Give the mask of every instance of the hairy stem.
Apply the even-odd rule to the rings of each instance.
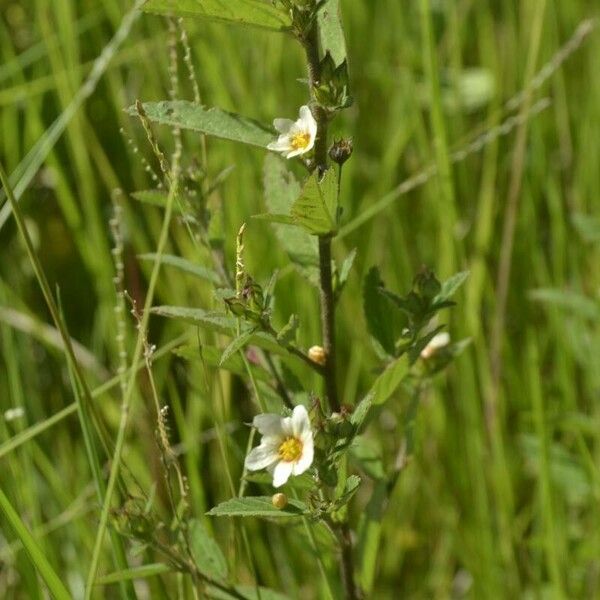
[[[335,299],[333,291],[331,261],[331,248],[332,236],[319,236],[320,299],[323,346],[326,356],[326,362],[323,370],[326,392],[330,409],[334,411],[340,410],[336,379],[335,307]],[[356,600],[359,596],[354,577],[354,564],[351,532],[348,522],[337,525],[341,550],[340,567],[346,600]],[[317,133],[314,149],[314,167],[320,175],[327,168],[328,136],[328,114],[315,100],[313,108],[313,114],[317,123]],[[319,81],[320,75],[320,64],[317,26],[315,23],[302,41],[306,54],[311,93]]]

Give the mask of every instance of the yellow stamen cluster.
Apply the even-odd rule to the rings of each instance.
[[[288,437],[283,441],[279,447],[278,452],[280,459],[286,462],[292,462],[298,459],[302,454],[302,450],[303,446],[301,441],[294,437]]]
[[[290,143],[293,149],[303,149],[307,147],[310,142],[310,132],[297,132],[292,135]]]

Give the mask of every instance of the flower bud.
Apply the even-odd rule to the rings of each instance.
[[[280,510],[284,508],[288,504],[288,500],[287,496],[283,493],[277,493],[272,496],[272,503],[274,507]]]
[[[316,345],[311,347],[308,351],[308,356],[311,360],[319,365],[324,366],[326,363],[327,358],[326,353],[323,347]]]
[[[353,144],[352,139],[342,139],[334,142],[329,151],[329,155],[332,160],[337,163],[341,166],[349,159],[352,154],[353,150]]]

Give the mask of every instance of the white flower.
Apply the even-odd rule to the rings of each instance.
[[[245,462],[246,469],[254,471],[263,469],[267,469],[273,474],[273,487],[279,487],[286,483],[290,475],[301,475],[312,465],[314,453],[313,435],[307,410],[304,406],[298,405],[294,409],[291,417],[281,417],[275,414],[261,414],[254,417],[253,425],[263,436],[260,445],[253,449],[247,456]]]
[[[317,131],[317,124],[309,107],[305,105],[299,109],[299,119],[295,122],[289,119],[278,118],[273,121],[274,127],[280,134],[277,140],[268,144],[267,149],[279,152],[288,159],[301,155],[309,151],[313,148]]]
[[[450,342],[450,335],[446,332],[440,332],[433,337],[421,352],[420,357],[426,360],[430,358],[435,354],[441,349],[447,346]]]

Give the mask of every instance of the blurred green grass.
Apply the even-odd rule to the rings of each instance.
[[[395,487],[383,522],[374,597],[446,598],[549,597],[590,598],[600,595],[599,458],[600,392],[598,292],[600,281],[598,244],[582,238],[572,220],[577,215],[598,215],[600,187],[600,79],[597,74],[600,37],[595,31],[532,98],[551,97],[551,106],[528,121],[505,322],[501,331],[501,374],[496,386],[493,349],[499,259],[516,141],[512,133],[452,167],[452,194],[444,193],[436,177],[407,194],[333,246],[338,258],[358,246],[358,260],[339,309],[340,380],[345,401],[351,404],[367,389],[375,362],[361,314],[361,275],[378,263],[389,288],[405,291],[423,262],[446,276],[461,268],[472,272],[450,324],[454,337],[472,337],[472,346],[425,397],[417,415],[415,456]],[[167,35],[161,18],[141,16],[91,97],[79,110],[22,197],[22,204],[50,282],[58,284],[69,331],[111,372],[117,369],[110,232],[111,196],[116,187],[128,192],[153,187],[140,155],[154,163],[140,127],[121,110],[135,101],[168,97]],[[0,417],[0,485],[36,536],[47,557],[77,597],[89,563],[98,515],[81,433],[75,418],[67,418],[3,456],[2,444],[29,426],[43,421],[73,401],[63,355],[39,337],[12,324],[0,313],[0,412],[23,406],[25,416],[10,421]],[[342,1],[356,103],[337,123],[334,135],[352,135],[356,152],[344,170],[342,197],[347,222],[436,159],[418,3]],[[504,103],[524,86],[536,13],[543,24],[535,71],[551,59],[583,19],[598,16],[593,2],[432,1],[447,143],[453,150],[505,118]],[[0,158],[10,174],[67,105],[124,16],[124,5],[114,0],[33,0],[3,4],[0,10]],[[190,21],[186,22],[203,101],[268,122],[275,116],[292,116],[306,99],[303,58],[297,45],[283,36]],[[212,373],[206,388],[202,367],[170,358],[156,361],[156,376],[162,399],[173,407],[173,439],[182,442],[193,508],[197,514],[231,494],[223,470],[239,475],[247,436],[240,423],[253,413],[239,382]],[[260,580],[299,597],[319,597],[316,566],[303,537],[271,526],[249,525]],[[264,152],[213,140],[208,143],[209,173],[236,166],[222,188],[229,261],[238,225],[263,209],[261,174]],[[11,219],[0,231],[0,304],[46,324],[50,320]],[[127,283],[134,296],[142,299],[150,269],[134,255],[155,250],[161,212],[127,200],[125,215]],[[292,311],[301,316],[301,344],[308,346],[319,340],[317,295],[296,273],[286,273],[278,283],[276,319],[283,325]],[[5,522],[1,522],[0,596],[42,598],[42,586]],[[153,448],[154,417],[149,404],[139,401],[125,452],[128,467],[144,487],[162,476]],[[262,281],[287,262],[267,224],[252,222],[247,237],[248,268]],[[214,301],[207,287],[166,267],[158,283],[156,303],[208,307]],[[399,396],[381,417],[374,447],[393,459],[409,399]],[[202,260],[181,225],[172,226],[169,252]],[[117,428],[119,407],[116,396],[106,393],[97,400],[111,432]],[[150,337],[160,348],[182,328],[156,320]],[[200,155],[200,136],[185,134],[185,162]],[[581,304],[564,302],[564,292],[586,297],[597,312],[581,311]],[[225,454],[211,432],[216,418],[227,430]],[[244,554],[232,544],[229,558],[245,578]],[[182,64],[180,97],[192,98]],[[229,525],[216,524],[220,541],[231,540]],[[560,290],[557,296],[531,297],[534,289]],[[173,149],[169,131],[158,132],[165,149]],[[149,578],[153,598],[169,594]],[[100,571],[112,569],[108,548]],[[103,375],[95,370],[89,375],[98,385]],[[364,507],[369,490],[356,503]]]

